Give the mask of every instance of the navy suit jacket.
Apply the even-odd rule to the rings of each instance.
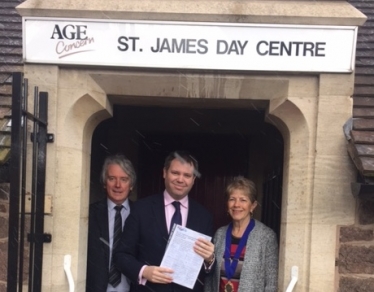
[[[90,205],[89,214],[88,242],[87,257],[86,291],[87,292],[105,292],[109,281],[109,257],[110,253],[109,244],[108,210],[107,202],[107,198],[103,199]],[[130,208],[133,206],[129,200]]]
[[[168,233],[165,215],[164,199],[163,194],[158,194],[142,199],[135,203],[125,225],[120,245],[115,254],[114,260],[116,265],[122,273],[130,279],[134,284],[138,283],[138,276],[141,269],[144,265],[150,265],[159,266],[162,260],[166,247],[169,235]],[[201,233],[211,236],[213,235],[213,217],[204,207],[189,197],[189,205],[187,222],[186,227]],[[137,290],[132,291],[176,292],[199,291],[203,291],[203,287],[205,272],[203,268],[194,287],[192,290],[173,283],[169,284],[157,284],[147,281],[147,285],[135,285]]]

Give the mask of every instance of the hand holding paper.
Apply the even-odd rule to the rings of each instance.
[[[211,237],[197,232],[179,225],[174,225],[165,254],[161,263],[161,267],[167,267],[173,270],[174,272],[172,276],[173,282],[192,289],[196,281],[204,259],[212,254],[211,250],[212,244],[209,242]]]
[[[164,284],[168,284],[172,282],[173,278],[172,277],[173,270],[168,268],[161,267],[155,266],[148,266],[144,269],[142,277],[147,280],[154,283]]]
[[[194,251],[202,257],[203,257],[204,261],[209,262],[212,260],[214,251],[214,244],[209,241],[203,238],[199,238],[195,243],[194,247]]]

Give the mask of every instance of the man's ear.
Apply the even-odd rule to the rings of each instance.
[[[165,180],[167,172],[166,168],[163,168],[163,177]]]

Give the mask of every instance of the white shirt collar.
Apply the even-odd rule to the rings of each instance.
[[[113,210],[115,206],[116,206],[118,205],[113,202],[108,198],[107,197],[107,202],[108,208],[109,210]],[[128,197],[122,204],[122,206],[125,208],[123,209],[129,210],[129,202]]]

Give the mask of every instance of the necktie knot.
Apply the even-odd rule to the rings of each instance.
[[[175,209],[180,211],[180,207],[181,203],[177,201],[173,201],[172,203]]]
[[[113,208],[117,211],[115,212],[120,212],[122,210],[123,206],[124,205],[117,205]]]

